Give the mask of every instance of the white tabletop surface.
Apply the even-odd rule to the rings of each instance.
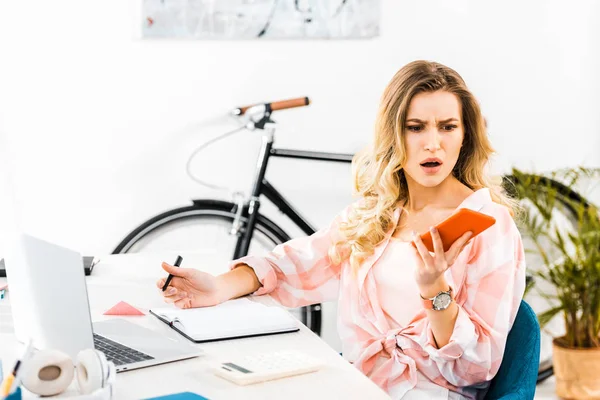
[[[334,398],[355,399],[384,399],[389,398],[386,394],[318,337],[301,323],[299,332],[198,344],[193,344],[204,350],[206,356],[120,373],[116,377],[116,399],[138,399],[186,391],[191,391],[212,399],[330,399]],[[159,266],[162,260],[173,262],[175,256],[171,254],[146,255],[114,255],[103,257],[87,280],[92,319],[96,321],[108,318],[122,318],[103,316],[104,312],[120,301],[125,301],[146,313],[150,307],[166,306],[155,286],[156,279],[166,275]],[[209,370],[210,365],[222,357],[279,350],[296,349],[325,361],[325,367],[313,373],[247,386],[238,386],[212,374]],[[14,335],[10,302],[10,286],[6,298],[0,301],[0,356],[5,372],[12,366],[21,349]],[[124,317],[133,322],[162,333],[176,340],[188,341],[152,315]],[[217,274],[223,272],[223,266],[216,268],[200,255],[185,254],[184,263]],[[266,295],[252,298],[272,304],[273,300]],[[74,387],[60,397],[68,397],[74,394]],[[0,284],[6,283],[6,278],[0,278]]]
[[[301,324],[301,330],[296,333],[196,344],[207,353],[202,357],[117,374],[116,399],[139,399],[190,390],[211,399],[330,399],[334,398],[357,399],[385,399],[389,397],[317,336]],[[112,255],[103,257],[87,279],[92,317],[94,321],[112,317],[101,315],[119,301],[125,301],[146,313],[150,307],[166,306],[154,284],[157,279],[165,275],[160,266],[161,260],[173,261],[177,255],[160,253],[156,255]],[[290,348],[297,349],[326,360],[326,367],[318,372],[244,387],[233,384],[212,374],[207,368],[222,356],[248,354],[253,352],[281,350]],[[10,306],[10,289],[6,298],[0,301],[0,357],[5,371],[11,367],[20,349],[13,332],[12,317]],[[225,272],[222,260],[211,262],[204,254],[184,254],[184,263],[215,274]],[[176,340],[187,340],[149,314],[141,317],[124,317],[129,320],[164,334]],[[537,386],[536,399],[557,399],[554,389],[554,377]],[[273,300],[266,296],[253,297],[253,299],[273,304]],[[75,391],[71,389],[60,397],[74,396]],[[0,278],[0,286],[6,282],[6,278]]]

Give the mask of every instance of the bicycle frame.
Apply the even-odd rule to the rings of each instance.
[[[348,154],[279,149],[273,148],[275,126],[269,119],[264,125],[264,131],[262,143],[258,159],[256,172],[247,208],[238,206],[233,234],[239,234],[239,220],[244,217],[247,222],[236,243],[233,259],[237,259],[248,254],[249,247],[251,242],[256,219],[260,206],[260,195],[262,194],[303,231],[308,235],[315,233],[317,229],[310,224],[292,205],[265,178],[266,170],[270,157],[292,158],[299,159],[351,163],[354,154]]]

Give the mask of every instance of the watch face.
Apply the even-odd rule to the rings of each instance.
[[[436,310],[442,310],[447,309],[451,302],[451,297],[448,293],[443,293],[437,296],[436,296],[434,300],[433,301],[433,308]]]

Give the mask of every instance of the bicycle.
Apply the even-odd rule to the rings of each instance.
[[[159,247],[165,249],[169,246],[157,242],[161,241],[169,243],[168,236],[174,237],[173,242],[179,245],[180,241],[190,237],[194,239],[192,251],[208,247],[205,237],[218,237],[218,243],[228,243],[234,241],[230,261],[252,253],[271,251],[275,246],[291,239],[290,235],[271,219],[260,213],[261,196],[265,197],[307,235],[311,235],[317,231],[265,177],[268,164],[271,157],[278,157],[331,162],[351,163],[354,155],[350,154],[306,151],[273,147],[276,124],[271,118],[272,113],[276,111],[306,106],[310,103],[308,97],[238,107],[231,112],[234,116],[247,118],[247,122],[237,129],[220,136],[216,141],[244,129],[251,131],[257,130],[262,132],[262,142],[259,154],[251,192],[248,198],[238,196],[237,201],[226,201],[215,199],[193,199],[191,205],[166,211],[149,219],[136,228],[121,241],[114,250],[112,254],[135,253]],[[322,304],[316,304],[293,310],[299,320],[319,336],[322,326]],[[563,197],[585,203],[585,199],[570,188],[556,181],[544,177],[538,182],[558,189]],[[538,378],[538,383],[553,375],[551,352],[541,357]],[[577,222],[577,213],[569,202],[563,201],[565,218],[571,225]],[[510,174],[502,177],[505,190],[514,195],[514,185],[522,178]],[[218,236],[211,234],[211,225],[217,226]],[[528,286],[533,282],[533,276],[527,276]],[[547,334],[546,341],[551,344],[551,337]],[[173,232],[183,232],[179,238]],[[195,233],[190,232],[191,227],[196,229]],[[197,154],[197,149],[190,158]]]
[[[292,238],[273,221],[259,212],[261,202],[259,196],[263,195],[307,235],[311,235],[318,230],[290,204],[278,190],[264,178],[270,157],[276,157],[333,162],[351,163],[353,155],[349,154],[305,151],[273,148],[273,140],[275,132],[275,124],[270,115],[275,111],[305,106],[309,105],[309,99],[305,97],[237,108],[232,113],[238,116],[248,116],[249,121],[240,128],[242,129],[263,131],[263,139],[259,155],[258,164],[249,200],[240,197],[238,202],[230,202],[214,199],[203,199],[193,200],[193,205],[167,211],[150,219],[142,224],[123,239],[114,250],[113,254],[139,252],[150,245],[143,242],[152,240],[158,230],[162,236],[165,229],[177,229],[192,221],[202,224],[224,224],[227,235],[237,238],[231,260],[250,254],[250,246],[252,241],[260,247],[257,251],[269,251],[277,245],[287,241]],[[300,320],[319,336],[321,332],[321,303],[298,309]],[[241,129],[237,129],[222,136],[227,136]]]

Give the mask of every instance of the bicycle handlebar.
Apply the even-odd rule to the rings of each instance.
[[[244,115],[250,108],[263,106],[265,111],[266,110],[271,112],[274,111],[306,106],[310,104],[310,101],[308,97],[301,97],[292,99],[278,101],[266,103],[261,103],[237,108],[233,110],[233,115]]]

